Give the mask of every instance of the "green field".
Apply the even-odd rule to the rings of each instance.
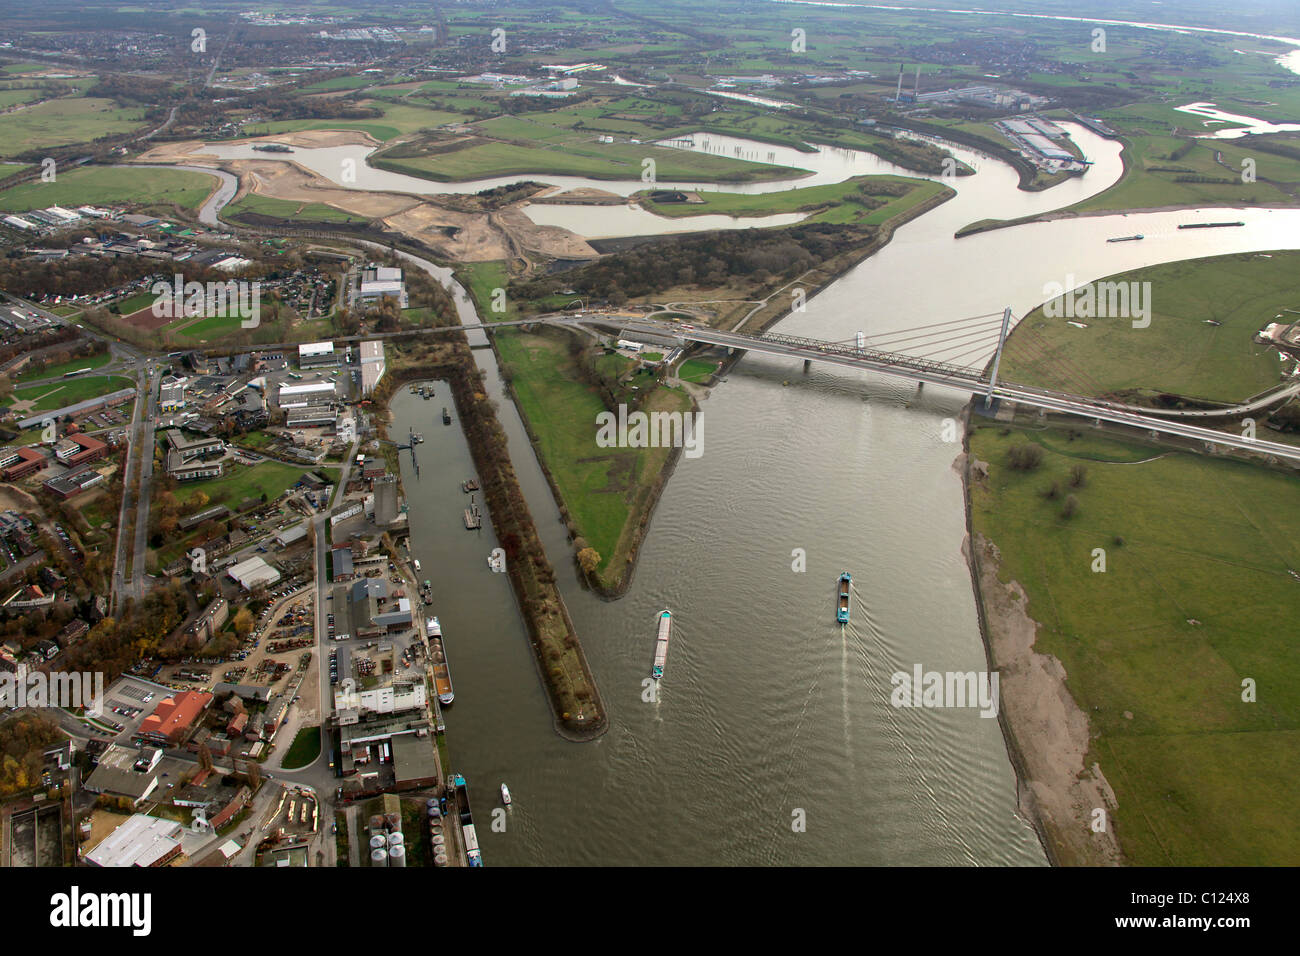
[[[433,129],[465,118],[459,114],[403,102],[397,103],[379,99],[363,100],[359,105],[379,107],[383,112],[382,118],[353,120],[349,119],[291,120],[250,125],[245,131],[250,135],[260,135],[307,130],[356,130],[368,133],[377,140],[386,141],[424,129]]]
[[[382,82],[382,75],[368,75],[340,76],[317,82],[302,88],[302,92],[310,93],[315,92],[346,90],[356,89]]]
[[[552,148],[525,146],[496,142],[490,142],[451,152],[425,156],[390,158],[377,154],[371,157],[371,164],[377,167],[444,182],[533,173],[540,174],[585,176],[595,179],[622,180],[642,178],[644,159],[654,159],[656,180],[684,180],[737,182],[786,177],[792,175],[788,167],[769,166],[662,147],[595,143]]]
[[[1072,207],[1075,211],[1125,210],[1181,205],[1284,205],[1296,202],[1294,195],[1295,184],[1300,183],[1300,161],[1253,150],[1241,145],[1242,141],[1199,142],[1186,154],[1176,159],[1169,158],[1183,145],[1184,140],[1162,136],[1128,136],[1125,148],[1125,174],[1116,185]],[[1249,184],[1242,181],[1242,159],[1254,159],[1257,179]],[[1203,177],[1222,182],[1179,182],[1179,177]],[[1290,186],[1289,191],[1269,179]],[[1222,164],[1216,162],[1216,153],[1221,153]]]
[[[152,306],[159,297],[150,292],[142,292],[113,303],[120,315],[130,315],[143,309]]]
[[[595,387],[580,381],[562,337],[503,331],[496,334],[496,346],[510,375],[519,408],[538,439],[536,449],[552,476],[580,536],[602,556],[598,573],[608,585],[617,581],[625,571],[627,560],[625,535],[630,533],[646,505],[650,485],[658,478],[670,449],[602,448],[596,445],[597,415],[606,410]],[[691,407],[689,397],[678,389],[658,388],[652,396],[650,410],[687,412]]]
[[[643,205],[654,213],[669,217],[684,217],[709,214],[721,214],[736,217],[755,217],[797,212],[809,213],[806,222],[855,223],[878,225],[941,192],[946,188],[940,183],[894,176],[854,177],[844,182],[759,194],[727,193],[704,191],[698,193],[703,203],[655,203],[643,193]],[[900,198],[873,191],[876,186],[894,186],[902,184],[911,190]],[[884,204],[873,210],[853,201],[854,197],[884,200]]]
[[[99,137],[124,133],[140,128],[145,119],[139,109],[121,109],[108,99],[78,97],[51,100],[26,109],[0,115],[0,156],[12,156],[36,149],[88,142]]]
[[[1300,487],[1292,477],[1243,463],[1170,453],[1089,437],[1070,440],[1058,431],[1010,432],[986,424],[971,436],[971,455],[990,463],[989,478],[972,489],[973,527],[1001,549],[1001,579],[1019,581],[1028,595],[1027,612],[1040,624],[1036,649],[1059,657],[1068,675],[1068,689],[1090,720],[1094,743],[1086,762],[1097,761],[1119,800],[1113,823],[1129,863],[1140,865],[1288,865],[1300,860],[1300,834],[1293,822],[1300,794],[1300,663],[1291,641],[1300,555]],[[1070,466],[1087,466],[1086,484],[1076,491],[1080,510],[1070,519],[1061,518],[1061,500],[1049,501],[1041,493],[1054,479],[1065,485]],[[1034,472],[1014,471],[1005,464],[1011,444],[1032,441],[1045,448],[1044,464]],[[1249,676],[1258,682],[1258,703],[1242,702],[1242,681]],[[1106,551],[1106,573],[1093,573],[1094,547]]]
[[[705,384],[716,371],[719,363],[716,361],[693,358],[687,360],[681,364],[677,371],[677,377],[682,380],[698,384]]]
[[[366,217],[350,214],[323,203],[304,203],[273,198],[251,193],[247,193],[236,202],[229,205],[222,212],[223,218],[237,216],[241,213],[251,213],[285,219],[327,222],[364,222]]]
[[[199,491],[203,491],[209,498],[212,505],[223,504],[233,508],[246,498],[260,499],[264,493],[269,501],[273,501],[300,479],[306,470],[319,470],[272,461],[264,461],[256,465],[248,466],[227,464],[223,477],[208,480],[182,483],[176,495],[183,504]],[[335,469],[323,469],[333,475]]]
[[[186,209],[196,210],[214,188],[215,180],[207,175],[176,170],[86,167],[58,174],[54,182],[31,181],[0,192],[0,211],[19,212],[56,205],[68,206],[137,203],[145,204],[174,203]]]
[[[314,762],[321,754],[321,735],[319,725],[300,728],[283,759],[281,765],[284,770],[294,770],[303,768]]]
[[[0,109],[5,109],[9,107],[39,99],[46,95],[42,90],[28,88],[0,88]]]
[[[1084,330],[1067,324],[1069,319],[1044,317],[1042,306],[1027,315],[1007,339],[1000,374],[1007,381],[1062,389],[1091,396],[1119,393],[1141,396],[1167,392],[1213,402],[1239,402],[1278,383],[1281,365],[1276,353],[1252,341],[1254,335],[1300,300],[1300,252],[1276,252],[1269,254],[1239,254],[1160,265],[1114,276],[1102,281],[1150,282],[1151,326],[1133,329],[1131,318],[1081,318]]]
[[[67,362],[48,366],[34,368],[24,371],[13,379],[13,383],[18,387],[27,382],[49,378],[59,377],[69,372],[76,371],[84,368],[97,369],[109,363],[112,357],[110,352],[106,351],[100,354],[73,359]]]
[[[98,376],[88,375],[59,382],[16,389],[11,397],[4,400],[4,404],[14,408],[20,418],[35,412],[55,410],[122,389],[132,387],[132,380],[121,376]],[[77,367],[87,367],[83,364]]]
[[[456,276],[467,288],[476,305],[479,314],[486,321],[505,321],[517,319],[519,316],[514,303],[507,296],[505,300],[506,310],[502,313],[493,312],[491,308],[494,290],[508,288],[509,274],[505,263],[500,261],[490,261],[463,264],[456,272]]]

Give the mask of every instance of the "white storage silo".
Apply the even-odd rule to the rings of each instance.
[[[400,845],[393,846],[389,852],[389,865],[393,867],[405,867],[406,852],[404,846]]]
[[[371,863],[372,867],[386,867],[388,864],[388,852],[381,847],[373,850],[371,854]]]

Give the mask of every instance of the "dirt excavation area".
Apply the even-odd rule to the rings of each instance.
[[[291,147],[308,149],[357,145],[380,147],[382,143],[363,131],[351,130],[305,130],[293,132],[286,132],[268,136],[229,140],[220,144],[226,146],[276,143]],[[140,156],[136,161],[146,163],[185,163],[214,165],[218,159],[212,154],[204,152],[204,140],[185,140],[176,142],[159,144]]]
[[[385,227],[417,239],[440,256],[456,261],[469,262],[511,259],[525,253],[562,259],[595,259],[599,254],[581,237],[561,227],[537,225],[523,213],[519,203],[489,214],[456,210],[439,203],[437,196],[343,188],[291,160],[259,159],[221,160],[205,150],[203,141],[189,141],[159,145],[140,156],[138,162],[219,167],[239,177],[240,188],[232,204],[251,194],[300,203],[322,203],[362,219],[381,221]],[[378,144],[363,132],[315,130],[230,142],[234,145],[256,142],[277,143],[304,148]]]

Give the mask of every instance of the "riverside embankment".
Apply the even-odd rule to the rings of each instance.
[[[376,391],[375,401],[386,406],[394,394],[404,383],[428,379],[447,381],[473,460],[488,514],[506,557],[506,571],[526,626],[541,678],[554,712],[556,731],[569,740],[582,741],[597,738],[609,728],[607,716],[573,624],[511,464],[505,434],[483,389],[468,346],[462,342],[437,347],[406,355],[397,362]],[[452,481],[452,476],[440,475],[441,480]]]

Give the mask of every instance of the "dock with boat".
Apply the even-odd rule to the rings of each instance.
[[[475,478],[469,478],[462,482],[462,490],[467,493],[474,492],[480,490],[480,486],[478,482]]]
[[[476,530],[480,529],[482,523],[480,510],[475,501],[475,496],[471,494],[471,499],[470,506],[464,509],[464,516],[465,526],[467,530]]]

